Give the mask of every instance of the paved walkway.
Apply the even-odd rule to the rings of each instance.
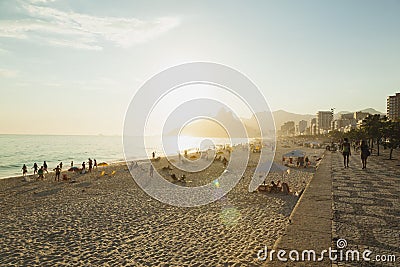
[[[338,238],[347,240],[346,249],[358,249],[360,252],[369,249],[373,252],[370,257],[372,262],[355,263],[347,262],[336,262],[337,266],[400,266],[400,167],[395,165],[397,161],[386,161],[387,155],[369,157],[369,160],[366,171],[362,169],[360,155],[355,155],[350,158],[350,168],[343,168],[342,157],[340,153],[332,153],[333,204],[333,216],[332,233],[334,244]],[[396,254],[396,262],[378,262],[374,260],[376,255],[386,256]]]
[[[344,259],[331,262],[326,254],[323,262],[302,261],[298,262],[279,262],[276,258],[276,252],[274,262],[269,262],[267,266],[400,266],[400,172],[399,161],[386,161],[387,155],[379,156],[370,156],[367,170],[362,170],[360,155],[355,155],[350,158],[350,168],[344,168],[342,155],[338,152],[328,152],[313,179],[308,186],[291,215],[291,221],[282,237],[278,239],[274,247],[275,250],[284,249],[287,253],[291,250],[315,250],[318,258],[320,251],[331,248],[338,250],[336,257]],[[358,250],[360,254],[360,261],[351,261],[352,255],[349,253],[346,261],[346,253],[350,250]],[[368,257],[372,261],[363,261],[362,253],[367,250],[373,251]]]

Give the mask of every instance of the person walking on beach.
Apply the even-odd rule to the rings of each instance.
[[[347,168],[345,167],[349,168],[349,156],[351,156],[350,145],[348,138],[344,138],[344,141],[342,145],[342,151],[344,162],[344,167]]]
[[[97,168],[97,163],[96,159],[92,160],[94,161],[94,166],[93,164],[94,168],[98,169]]]
[[[91,159],[89,157],[88,162],[89,167],[88,171],[91,172],[92,170],[93,163]]]
[[[38,166],[36,162],[35,162],[32,168],[34,169],[34,176],[36,174],[38,170]]]
[[[85,166],[86,166],[84,161],[82,164],[82,170],[85,170]]]
[[[154,169],[153,165],[151,163],[150,165],[150,177],[153,177]]]
[[[361,155],[362,165],[363,165],[362,169],[366,169],[367,161],[367,159],[370,155],[370,151],[367,142],[364,140],[362,140],[360,148],[361,150]]]
[[[41,167],[38,171],[38,179],[36,180],[42,179],[40,180],[44,180],[44,168],[42,165]]]
[[[61,169],[59,165],[56,165],[58,166],[54,169],[55,173],[55,182],[57,179],[58,183],[60,181],[60,177]]]
[[[46,161],[45,160],[43,164],[44,172],[45,170],[47,174],[48,172],[47,168],[48,168]]]
[[[71,168],[72,168],[74,164],[72,160],[71,163]]]
[[[155,159],[155,152],[153,150],[152,154],[152,158]]]
[[[27,169],[26,165],[24,164],[23,163],[22,172],[24,177],[26,177],[26,173],[28,172]]]

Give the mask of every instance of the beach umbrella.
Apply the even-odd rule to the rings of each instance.
[[[79,171],[79,168],[74,166],[74,167],[69,168],[68,171],[73,172],[71,171],[75,172]]]
[[[100,167],[106,166],[110,165],[109,164],[105,162],[102,162],[98,164],[96,165]]]
[[[255,171],[255,173],[263,174],[264,175],[255,176],[251,181],[249,187],[249,192],[252,192],[256,190],[259,186],[260,185],[264,183],[265,179],[265,174],[270,173],[282,173],[282,176],[285,172],[289,173],[289,168],[280,164],[270,161],[266,161],[266,162],[259,164]]]
[[[287,158],[294,157],[305,157],[305,152],[304,152],[300,150],[295,150],[291,151],[283,155],[283,157]]]

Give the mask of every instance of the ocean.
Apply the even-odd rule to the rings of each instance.
[[[98,163],[103,162],[111,163],[124,160],[123,145],[123,140],[121,136],[92,136],[62,135],[0,135],[0,178],[23,175],[21,169],[24,163],[28,168],[28,175],[33,173],[32,165],[36,162],[39,167],[43,165],[43,161],[47,162],[49,171],[53,169],[61,162],[63,162],[63,169],[69,168],[72,160],[74,162],[74,166],[81,167],[82,162],[88,160],[88,158],[96,159]],[[197,148],[203,139],[198,137],[184,137],[179,141],[180,150]],[[163,147],[160,142],[159,138],[146,138],[146,150],[150,155],[151,151],[156,151],[157,155],[163,155]],[[247,139],[237,139],[230,141],[223,138],[213,138],[214,144],[235,144],[247,142]],[[143,154],[138,150],[138,159],[143,158]],[[166,154],[176,154],[178,151],[171,151]]]

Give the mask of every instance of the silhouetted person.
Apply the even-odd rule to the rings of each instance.
[[[342,145],[342,151],[344,162],[344,167],[347,168],[349,167],[349,156],[351,156],[351,153],[350,148],[351,148],[350,144],[348,140],[348,138],[344,138],[344,141]]]
[[[364,139],[361,143],[360,150],[361,148],[361,155],[362,165],[363,165],[362,169],[366,169],[367,161],[368,156],[370,156],[370,153],[368,145],[366,141]]]
[[[28,172],[27,169],[26,165],[24,164],[23,163],[22,172],[24,177],[26,177],[26,173]]]
[[[153,150],[152,154],[152,158],[155,159],[155,152]]]
[[[152,164],[150,164],[150,177],[153,177],[154,168]]]
[[[61,169],[59,165],[56,165],[58,166],[54,169],[55,173],[55,181],[58,180],[56,181],[60,181],[60,177]]]
[[[91,172],[92,170],[92,165],[93,163],[91,159],[89,157],[88,162],[89,167],[88,171]]]
[[[42,165],[41,167],[38,171],[38,181],[40,179],[44,180],[44,168]]]
[[[82,170],[85,170],[86,164],[85,166],[85,162],[83,162],[82,165]]]
[[[97,168],[97,163],[96,159],[92,160],[94,161],[94,168],[98,169]]]
[[[43,166],[44,172],[45,170],[47,174],[48,172],[47,168],[48,168],[46,161],[44,161]]]
[[[36,162],[35,162],[32,168],[34,169],[34,176],[36,174],[38,170],[38,166]]]

